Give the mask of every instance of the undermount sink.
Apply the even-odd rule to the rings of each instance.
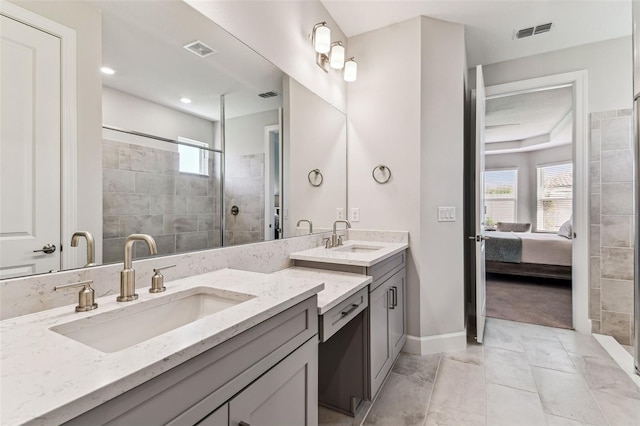
[[[257,297],[253,295],[206,287],[197,287],[191,289],[122,307],[118,310],[96,315],[53,327],[50,330],[106,353],[116,352],[196,321],[244,302]]]
[[[333,250],[335,251],[355,253],[369,253],[382,249],[383,247],[378,246],[356,245],[347,245],[349,246],[340,247]]]

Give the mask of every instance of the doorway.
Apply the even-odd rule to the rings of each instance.
[[[486,87],[486,96],[489,100],[503,97],[535,92],[552,88],[570,87],[572,92],[571,131],[572,151],[572,192],[571,211],[572,217],[571,264],[571,308],[572,328],[583,333],[591,333],[591,322],[588,317],[588,281],[589,213],[588,176],[587,117],[586,97],[587,71],[578,71],[569,73],[555,75]],[[470,292],[478,301],[485,293],[482,280],[476,279],[475,289]],[[536,164],[536,176],[538,172],[538,166],[552,166],[557,164]],[[535,219],[536,225],[532,222],[532,226],[537,226],[538,218],[536,212]],[[469,270],[474,270],[476,266],[468,266]],[[500,148],[508,149],[507,144]],[[480,315],[477,316],[480,328]],[[484,215],[475,214],[478,218]],[[484,164],[480,170],[484,171]],[[486,233],[490,237],[490,231]]]
[[[487,289],[486,300],[487,317],[572,329],[571,280],[573,173],[573,86],[568,84],[563,86],[545,87],[521,93],[507,94],[487,98],[485,121],[484,223],[487,234],[485,264]]]

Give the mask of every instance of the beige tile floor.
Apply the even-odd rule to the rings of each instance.
[[[457,425],[555,426],[602,425],[616,426],[633,425],[640,426],[640,390],[620,368],[592,336],[579,334],[573,331],[489,318],[487,324],[484,345],[470,343],[465,351],[419,356],[402,353],[375,401],[360,412],[358,418],[354,419],[320,408],[320,425]]]

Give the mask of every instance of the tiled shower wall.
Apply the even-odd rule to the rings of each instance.
[[[209,158],[209,176],[201,176],[179,172],[179,156],[177,152],[112,141],[103,140],[103,263],[123,261],[124,238],[133,233],[144,233],[154,236],[160,254],[170,254],[216,247],[220,246],[220,206],[219,158]],[[135,244],[134,257],[149,256],[147,244]]]
[[[633,329],[633,251],[633,166],[632,109],[591,113],[590,127],[591,153],[591,197],[590,286],[590,315],[594,332],[613,336],[620,344],[632,345]]]
[[[265,154],[239,155],[231,155],[227,154],[225,158],[226,163],[225,174],[225,245],[235,245],[263,241],[264,236],[265,174],[264,176]],[[231,215],[231,207],[236,205],[240,212],[236,215]]]

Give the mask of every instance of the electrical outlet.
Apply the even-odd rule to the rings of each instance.
[[[438,221],[441,222],[455,222],[456,220],[456,211],[455,207],[438,207]]]
[[[339,220],[344,220],[344,208],[337,208],[336,211],[336,219]]]
[[[359,208],[351,208],[350,211],[350,216],[349,220],[352,222],[359,222],[360,220],[360,212]]]

